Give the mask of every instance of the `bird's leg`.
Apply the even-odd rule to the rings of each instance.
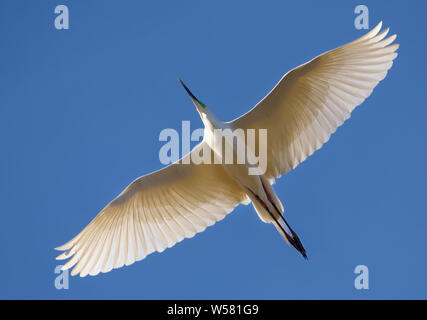
[[[280,226],[281,230],[285,229],[289,232],[284,232],[286,236],[286,240],[291,244],[301,253],[303,257],[307,259],[306,252],[299,238],[289,225],[283,216],[282,212],[279,209],[274,200],[275,200],[272,195],[265,183],[264,179],[261,178],[261,183],[263,187],[265,194],[277,213],[278,213],[280,218],[279,221],[276,218],[275,220]]]
[[[280,214],[280,221],[278,221],[275,217],[273,222],[275,225],[277,230],[284,236],[288,243],[290,243],[306,260],[307,258],[306,252],[298,236],[292,229],[286,221],[283,216],[274,204],[275,203],[272,203],[277,212]],[[282,225],[284,224],[285,226]]]
[[[268,204],[260,198],[261,197],[254,193],[252,190],[248,189],[252,195],[271,217],[273,221],[271,221],[279,232],[289,244],[291,244],[303,257],[307,259],[306,252],[299,238],[289,225],[283,216],[282,212],[283,210],[279,200],[274,198],[276,197],[272,193],[271,186],[266,185],[267,182],[261,177],[260,180],[263,190],[268,201]],[[282,210],[278,209],[281,208]]]

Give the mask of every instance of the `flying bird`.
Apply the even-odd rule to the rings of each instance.
[[[57,259],[69,259],[61,269],[65,270],[74,267],[71,274],[80,276],[95,275],[139,261],[154,251],[161,252],[186,238],[190,238],[222,219],[238,205],[251,203],[262,221],[273,224],[288,243],[297,249],[302,256],[306,258],[306,252],[298,236],[284,218],[284,207],[272,187],[276,179],[293,169],[322,146],[343,122],[350,117],[351,112],[367,98],[379,82],[384,79],[397,55],[398,44],[393,44],[396,35],[387,37],[389,29],[381,31],[382,21],[376,27],[359,39],[322,54],[285,74],[277,84],[258,104],[245,114],[230,122],[221,122],[180,80],[200,115],[205,127],[203,140],[188,154],[178,161],[162,169],[136,179],[98,214],[75,238],[56,249],[64,252]],[[207,148],[217,155],[222,153],[216,149],[214,129],[268,129],[267,166],[264,174],[248,175],[247,164],[196,164],[190,161],[194,155]]]

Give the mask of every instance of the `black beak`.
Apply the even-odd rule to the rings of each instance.
[[[201,103],[188,88],[179,77],[178,79],[186,91],[190,96],[192,99],[196,101],[200,104],[201,104]]]

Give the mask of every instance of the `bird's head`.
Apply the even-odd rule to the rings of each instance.
[[[194,95],[183,82],[180,78],[179,80],[180,82],[190,97],[195,106],[201,117],[203,122],[205,122],[206,118],[208,118],[212,115],[211,114],[209,110],[206,105],[195,97]]]

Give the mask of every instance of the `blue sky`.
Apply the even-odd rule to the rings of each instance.
[[[182,120],[190,120],[193,128],[201,126],[200,118],[176,78],[181,77],[197,96],[222,120],[230,120],[248,110],[268,92],[285,72],[323,52],[355,39],[365,32],[354,28],[354,9],[360,1],[258,1],[0,1],[0,189],[2,228],[0,235],[0,298],[103,299],[213,299],[374,299],[427,298],[426,249],[426,130],[425,85],[426,66],[425,13],[427,8],[425,2],[365,1],[370,11],[370,28],[381,20],[398,35],[399,55],[387,77],[376,89],[373,94],[333,136],[325,146],[274,186],[285,207],[288,220],[299,235],[308,253],[308,262],[287,245],[272,225],[263,224],[250,206],[240,206],[225,219],[195,237],[133,265],[94,277],[71,277],[69,290],[57,290],[54,286],[56,260],[53,248],[74,236],[113,198],[134,178],[160,168],[158,135],[163,128],[180,128]],[[70,12],[70,30],[54,29],[54,7],[60,4],[68,5]],[[370,268],[369,290],[355,290],[353,268],[362,264]]]

